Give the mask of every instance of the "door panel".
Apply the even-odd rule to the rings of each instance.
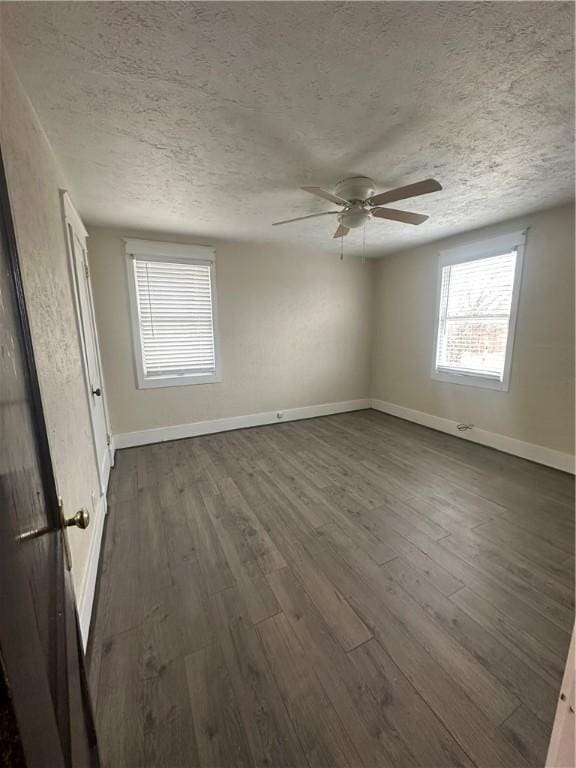
[[[70,716],[72,724],[70,735],[71,765],[75,768],[77,766],[92,766],[92,748],[96,741],[92,706],[89,695],[89,685],[83,664],[68,664],[68,685]],[[66,624],[67,644],[70,653],[83,659],[84,655],[78,618],[76,612],[68,611]],[[66,588],[73,597],[73,584],[70,571],[65,571]]]
[[[67,231],[69,252],[77,311],[78,326],[81,338],[86,389],[91,415],[93,437],[99,472],[101,491],[105,493],[111,462],[108,441],[108,426],[97,333],[94,313],[87,255],[85,230],[67,194],[64,193],[63,205]]]
[[[7,697],[1,704],[9,703],[14,716],[27,766],[78,768],[98,765],[97,748],[87,693],[82,680],[85,660],[79,650],[77,629],[71,632],[70,622],[77,623],[75,603],[69,573],[65,570],[63,529],[50,456],[18,262],[5,178],[0,154],[0,432],[0,668]],[[85,698],[89,706],[77,711],[70,703],[78,696]],[[71,746],[83,740],[83,750],[73,750]]]

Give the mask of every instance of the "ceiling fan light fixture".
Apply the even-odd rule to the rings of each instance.
[[[336,186],[334,193],[317,186],[306,186],[301,189],[341,207],[341,211],[326,211],[281,221],[274,222],[273,226],[288,224],[306,219],[329,215],[337,215],[339,224],[334,237],[345,237],[351,229],[362,227],[372,218],[376,220],[389,220],[405,224],[419,225],[427,221],[430,216],[393,208],[379,207],[397,201],[425,195],[442,190],[442,185],[434,179],[428,179],[374,195],[375,183],[370,177],[356,176],[341,180]]]
[[[370,211],[358,204],[346,209],[338,214],[338,221],[343,225],[351,229],[358,228],[364,225],[371,217]]]

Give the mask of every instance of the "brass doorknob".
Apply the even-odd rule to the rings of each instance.
[[[68,527],[75,526],[80,528],[84,530],[89,526],[90,520],[90,516],[88,510],[83,508],[76,512],[76,514],[69,518],[65,520],[65,526]]]

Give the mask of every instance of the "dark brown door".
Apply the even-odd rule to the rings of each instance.
[[[54,479],[35,366],[4,171],[0,154],[0,675],[0,765],[27,766],[31,768],[82,768],[99,764],[70,573],[66,567],[64,533]]]

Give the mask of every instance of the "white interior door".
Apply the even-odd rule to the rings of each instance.
[[[106,492],[112,460],[112,453],[108,419],[95,320],[86,245],[87,233],[67,194],[63,195],[66,229],[73,282],[75,293],[78,324],[82,347],[84,372],[87,396],[91,415],[93,439],[98,466],[101,492]]]

